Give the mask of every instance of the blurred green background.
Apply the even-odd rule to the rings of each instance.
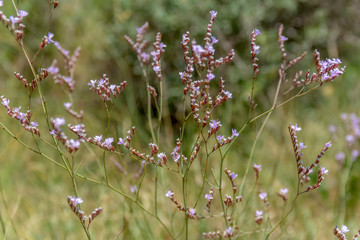
[[[226,82],[226,88],[233,93],[233,99],[220,109],[217,115],[229,135],[231,128],[240,129],[248,118],[248,95],[251,90],[252,69],[250,55],[250,32],[257,27],[262,33],[256,41],[260,46],[259,62],[260,70],[255,87],[255,100],[258,106],[255,112],[259,114],[271,107],[273,95],[277,84],[281,56],[277,41],[277,30],[280,24],[284,24],[284,35],[290,39],[285,42],[289,60],[305,51],[309,53],[302,62],[289,71],[288,77],[300,70],[314,69],[312,55],[313,49],[319,49],[322,58],[340,58],[347,67],[344,76],[277,110],[273,113],[258,144],[253,161],[263,165],[260,187],[271,194],[272,209],[271,216],[278,220],[276,211],[281,212],[283,205],[275,195],[279,188],[289,187],[290,199],[295,195],[296,173],[291,144],[287,129],[288,123],[297,123],[304,129],[298,136],[308,147],[305,151],[306,161],[312,162],[320,151],[324,143],[332,139],[334,144],[322,161],[330,171],[320,189],[300,197],[293,212],[286,221],[279,239],[331,239],[333,226],[345,224],[355,233],[359,228],[360,166],[355,162],[348,185],[340,185],[343,174],[333,156],[339,151],[345,151],[344,136],[333,137],[328,130],[330,124],[341,125],[340,113],[359,113],[360,31],[360,2],[355,0],[338,1],[246,0],[199,1],[181,0],[123,0],[106,1],[92,0],[62,0],[56,11],[49,31],[55,34],[54,38],[66,49],[73,51],[80,45],[82,49],[75,73],[77,87],[73,95],[75,110],[85,110],[85,121],[90,136],[102,134],[106,126],[106,112],[101,101],[88,89],[87,82],[92,79],[99,79],[105,72],[110,78],[111,83],[117,84],[125,80],[129,83],[123,95],[116,99],[112,128],[122,137],[131,126],[137,126],[138,135],[135,140],[138,146],[146,146],[151,138],[145,122],[146,93],[140,65],[135,54],[124,38],[125,34],[135,39],[136,29],[148,20],[150,27],[146,38],[151,44],[157,32],[163,33],[162,41],[167,45],[162,62],[168,109],[165,114],[174,126],[173,131],[164,133],[161,141],[166,152],[170,154],[178,136],[181,113],[182,86],[178,73],[184,69],[183,52],[181,46],[182,34],[190,30],[190,37],[201,44],[212,9],[218,12],[212,34],[220,40],[215,49],[217,57],[224,56],[233,47],[236,53],[234,62],[217,70],[217,76],[222,76]],[[13,239],[83,239],[85,235],[66,203],[66,197],[72,194],[70,179],[67,174],[37,155],[28,151],[3,131],[0,134],[0,184],[1,196],[0,205],[1,227],[0,238]],[[123,198],[107,189],[87,182],[78,181],[86,212],[101,205],[105,211],[92,223],[91,231],[95,239],[157,239],[166,237],[153,220]],[[0,95],[4,95],[11,100],[10,106],[28,105],[25,89],[13,75],[14,70],[31,79],[31,73],[20,48],[3,25],[0,29]],[[26,26],[24,41],[28,52],[36,52],[48,25],[49,7],[46,0],[17,1],[19,8],[30,12],[24,21]],[[235,144],[225,166],[242,176],[256,132],[261,125],[262,119],[248,127]],[[62,104],[68,100],[49,77],[42,85],[47,99],[50,115],[54,117],[66,116]],[[84,147],[78,154],[85,159],[85,172],[101,177],[102,171],[99,166],[101,151],[95,148],[96,158]],[[2,109],[0,113],[0,120],[18,137],[32,146],[32,138]],[[114,182],[126,192],[131,184],[131,177],[123,177],[110,160],[115,157],[109,155],[110,174]],[[194,239],[201,238],[201,232],[219,230],[215,220],[194,222],[193,230]],[[42,57],[43,66],[48,67],[54,58],[62,60],[54,46],[47,46]],[[178,180],[165,172],[160,192],[180,188]],[[165,219],[171,218],[175,208],[167,199],[161,198]],[[41,122],[42,112],[38,99],[34,97],[32,101],[34,120]],[[240,228],[254,225],[254,207],[240,223]],[[8,16],[15,14],[10,0],[4,0],[3,12]],[[338,222],[344,200],[347,206],[345,222]],[[153,175],[149,174],[149,181],[144,192],[148,191],[151,198]],[[138,164],[128,163],[128,169],[136,174]],[[345,188],[348,199],[340,199],[338,192]],[[260,235],[243,236],[239,239],[262,239]],[[280,102],[287,99],[290,95],[281,95]],[[192,135],[187,134],[187,141],[191,143]],[[151,75],[151,82],[156,83],[155,75]],[[39,66],[41,62],[39,57],[34,65]],[[151,200],[144,205],[151,209]],[[50,149],[48,154],[56,156]]]

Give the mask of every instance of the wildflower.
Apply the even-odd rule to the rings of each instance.
[[[236,129],[232,129],[232,137],[236,137],[240,135],[239,134]]]
[[[222,125],[221,126],[220,121],[211,120],[210,124],[209,122],[210,130],[207,132],[209,132],[209,136],[210,135],[216,132]]]
[[[72,105],[71,103],[67,102],[68,103],[64,103],[64,106],[68,111]]]
[[[112,146],[113,138],[106,138],[103,143],[105,147],[110,148],[108,149],[112,148]]]
[[[3,0],[0,0],[0,7],[4,6],[3,5]]]
[[[217,12],[213,10],[210,11],[211,17],[211,18],[215,18],[217,16]]]
[[[299,126],[296,124],[295,125],[291,125],[291,127],[295,132],[295,133],[299,131],[301,131],[301,127],[297,127]]]
[[[303,142],[300,142],[299,145],[299,150],[306,148],[308,146],[305,146]]]
[[[211,199],[212,201],[213,197],[211,194],[207,194],[206,193],[205,198],[210,201]]]
[[[93,137],[93,139],[96,143],[100,143],[102,140],[102,135],[98,136]]]
[[[255,219],[256,223],[260,225],[262,223],[263,217],[263,211],[256,210]]]
[[[120,138],[119,139],[119,140],[117,144],[122,145],[124,145],[125,144],[124,139]]]
[[[347,226],[346,225],[342,225],[340,231],[345,234],[345,233],[349,232],[349,230]]]
[[[227,227],[223,234],[224,237],[227,238],[233,236],[233,233],[234,231],[232,227],[228,227],[228,229]]]
[[[52,39],[54,35],[53,33],[49,32],[48,33],[48,34],[44,36],[40,45],[40,49],[41,49],[48,45],[49,44],[54,43],[54,39],[53,41]]]
[[[27,13],[29,12],[27,12],[23,10],[19,10],[18,13],[18,17],[20,17],[20,19],[21,19],[29,14]]]
[[[136,185],[131,185],[130,187],[130,191],[133,193],[137,192],[138,189]]]
[[[162,164],[166,165],[167,161],[167,155],[166,157],[165,153],[161,153],[157,154],[157,156],[160,161],[160,163],[158,164]]]
[[[259,197],[261,200],[265,200],[267,197],[267,193],[265,192],[261,192],[260,194],[259,192]]]
[[[220,142],[224,139],[224,136],[220,135],[219,135],[217,136],[216,137],[217,141]]]
[[[172,198],[174,195],[174,191],[173,193],[170,189],[168,192],[166,192],[165,196],[169,198]]]
[[[254,168],[253,166],[254,169],[256,178],[260,177],[259,176],[260,171],[262,170],[262,166],[260,165],[258,165],[254,163]]]
[[[83,203],[83,200],[80,198],[74,196],[70,196],[69,195],[68,200],[72,202],[73,205],[77,205]]]
[[[280,189],[278,193],[276,194],[283,199],[285,202],[287,199],[288,189],[286,188],[282,188],[284,189]]]

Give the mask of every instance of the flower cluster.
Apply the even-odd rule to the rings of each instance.
[[[269,205],[270,204],[267,197],[268,195],[266,192],[260,191],[259,195],[258,195],[261,200],[267,205]]]
[[[333,59],[320,60],[320,55],[319,51],[315,50],[313,54],[314,60],[316,67],[316,73],[310,74],[310,70],[309,69],[306,73],[305,79],[298,80],[302,72],[299,72],[295,77],[292,82],[292,84],[293,88],[301,86],[306,86],[310,84],[317,83],[319,83],[320,86],[326,83],[335,79],[335,78],[344,74],[346,68],[345,66],[340,68],[341,61],[342,60],[333,58]]]
[[[234,50],[231,50],[225,58],[220,58],[215,60],[215,50],[214,46],[218,41],[212,34],[212,27],[217,13],[214,11],[210,11],[211,17],[207,28],[207,32],[204,39],[205,43],[204,46],[192,41],[191,46],[191,51],[192,55],[190,57],[190,48],[188,45],[190,41],[190,33],[188,32],[183,35],[182,46],[184,50],[185,70],[179,73],[181,81],[184,85],[184,95],[190,94],[190,106],[192,110],[192,114],[198,125],[206,126],[208,122],[212,110],[232,97],[232,94],[228,91],[224,91],[224,80],[220,79],[220,90],[214,102],[208,91],[210,87],[210,82],[215,78],[214,71],[216,68],[225,63],[232,61],[234,54]],[[195,81],[192,80],[193,74],[195,67],[201,72],[204,73],[202,79]]]
[[[287,188],[283,188],[285,189],[280,189],[278,193],[276,194],[283,199],[285,201],[287,201],[288,197],[287,198],[288,190]]]
[[[224,136],[220,135],[218,135],[216,136],[217,144],[213,145],[213,147],[212,151],[214,151],[219,148],[227,144],[230,144],[239,134],[236,129],[232,129],[232,135],[226,138]],[[209,134],[213,129],[210,129],[210,130]],[[219,124],[220,126],[222,125],[220,124]],[[212,124],[211,122],[210,125]]]
[[[85,126],[84,124],[80,124],[74,125],[68,124],[69,129],[73,132],[79,137],[79,141],[85,141],[98,146],[103,149],[109,151],[113,152],[114,151],[114,147],[112,144],[114,140],[112,137],[106,138],[103,141],[103,137],[104,136],[100,135],[93,137],[86,137]]]
[[[255,222],[260,225],[262,223],[263,217],[263,211],[257,210],[256,210],[255,218]]]
[[[103,98],[104,102],[110,100],[112,95],[115,99],[117,95],[117,94],[121,93],[125,88],[127,83],[128,82],[124,81],[119,85],[113,85],[115,84],[110,85],[109,80],[109,79],[105,73],[102,78],[98,80],[90,80],[90,83],[87,84],[92,87],[89,89],[93,89],[99,96]]]
[[[57,64],[57,60],[53,61],[51,66],[47,69],[54,79],[54,82],[57,84],[66,86],[70,92],[73,92],[75,87],[75,81],[73,78],[73,72],[75,68],[75,65],[80,55],[81,48],[80,47],[76,48],[73,55],[71,57],[70,52],[70,51],[63,49],[59,43],[55,41],[53,43],[57,49],[64,58],[65,64],[65,68],[67,72],[67,76],[59,74],[59,68]],[[52,36],[51,35],[47,37],[47,41],[49,42]]]
[[[36,122],[31,122],[30,120],[32,115],[30,110],[27,110],[26,114],[20,111],[21,107],[16,108],[12,108],[9,106],[10,100],[6,98],[3,96],[1,96],[1,102],[6,109],[9,116],[16,119],[20,122],[24,129],[30,132],[39,136],[40,136],[40,132],[38,128],[38,123]]]
[[[147,43],[147,42],[143,40],[143,37],[145,33],[149,26],[148,22],[147,21],[144,25],[139,28],[137,28],[137,33],[136,42],[134,42],[131,38],[126,35],[124,36],[126,40],[132,47],[137,54],[139,61],[144,65],[145,65],[149,64],[150,60],[150,55],[144,52],[144,48],[146,47]]]
[[[203,233],[203,237],[209,239],[218,238],[222,239],[223,238],[229,238],[234,237],[235,233],[235,230],[238,230],[238,227],[232,228],[234,227],[229,227],[227,228],[223,232],[219,231],[213,232],[209,232]]]
[[[69,205],[72,210],[81,221],[84,226],[88,229],[89,229],[91,222],[99,215],[100,215],[103,210],[102,207],[96,208],[94,209],[90,215],[86,216],[84,212],[85,211],[80,210],[80,209],[79,205],[84,202],[83,201],[82,199],[74,196],[68,196],[67,201]],[[86,225],[86,223],[87,219],[88,221]]]
[[[255,56],[260,53],[259,52],[260,46],[255,44],[256,38],[257,36],[261,34],[261,33],[258,29],[254,29],[251,34],[251,52],[252,62],[254,74],[253,76],[255,77],[258,73],[259,71],[257,62],[258,60],[259,59]]]
[[[165,44],[161,42],[161,33],[157,33],[156,40],[153,45],[154,45],[155,51],[152,51],[151,54],[153,57],[153,61],[152,66],[157,76],[159,81],[161,81],[162,76],[161,73],[161,67],[160,58],[162,54],[165,50],[163,49],[167,46]]]
[[[260,165],[258,165],[254,163],[254,166],[253,167],[255,174],[257,180],[259,178],[259,174],[262,169],[262,166]]]
[[[25,77],[20,74],[21,73],[14,72],[15,77],[23,84],[26,89],[28,89],[33,90],[38,84],[38,82],[34,78],[29,84]],[[47,69],[45,69],[41,68],[39,76],[39,79],[40,81],[44,79],[48,76],[48,72]]]
[[[54,40],[52,39],[54,36],[54,34],[50,32],[48,32],[48,34],[44,36],[40,45],[40,49],[41,49],[48,45],[49,44],[54,43]]]
[[[301,159],[301,158],[303,154],[299,152],[306,147],[302,142],[298,143],[296,132],[300,131],[302,129],[296,125],[298,124],[292,125],[290,124],[288,128],[292,142],[294,152],[296,161],[297,163],[298,177],[300,182],[302,183],[309,182],[310,178],[309,175],[313,172],[313,168],[315,167],[319,164],[320,160],[328,149],[332,146],[331,142],[326,143],[320,153],[317,157],[314,163],[309,166],[311,167],[303,167]],[[312,186],[309,186],[305,192],[318,188],[321,184],[324,178],[324,174],[328,174],[328,170],[323,167],[319,167],[318,174],[317,183]]]
[[[66,123],[64,118],[52,118],[51,117],[50,122],[53,128],[54,129],[50,131],[50,134],[53,136],[63,144],[68,152],[71,153],[75,152],[79,149],[82,139],[80,138],[77,140],[72,139],[68,139],[68,138],[62,130],[61,127],[63,125]]]
[[[214,197],[214,189],[212,186],[208,194],[205,195],[205,199],[207,200],[206,208],[205,206],[206,211],[210,212],[210,208],[212,201]]]
[[[236,194],[237,190],[237,184],[236,186],[235,180],[238,176],[238,174],[236,174],[227,169],[224,170],[224,171],[227,175],[229,179],[230,180],[232,185],[233,193]]]
[[[8,19],[7,17],[1,10],[0,13],[0,20],[10,32],[15,34],[16,39],[21,46],[23,45],[22,41],[24,34],[24,30],[25,26],[23,23],[23,18],[27,16],[28,14],[26,11],[22,10],[18,10],[16,11],[17,15],[14,17],[15,16],[10,16]],[[3,3],[2,0],[0,3],[0,7],[2,7]]]
[[[167,159],[168,159],[165,153],[158,153],[159,149],[157,145],[153,143],[150,143],[149,146],[151,150],[151,155],[139,152],[139,151],[131,146],[131,141],[135,133],[135,127],[131,127],[133,128],[126,133],[128,134],[125,139],[121,138],[119,138],[118,145],[122,145],[129,150],[130,154],[140,159],[143,166],[145,166],[149,163],[151,163],[155,165],[156,166],[161,166],[159,167],[167,166]],[[156,159],[155,157],[156,154]]]

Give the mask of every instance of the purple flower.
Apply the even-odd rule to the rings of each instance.
[[[47,41],[48,44],[53,43],[55,42],[52,40],[52,39],[54,35],[54,34],[50,32],[49,31],[47,36],[44,36],[44,37]]]
[[[88,84],[90,87],[91,85],[90,89],[95,88],[96,88],[95,83],[96,85],[97,80],[90,80],[90,82]]]
[[[72,149],[78,149],[80,146],[80,141],[78,140],[71,139],[70,138],[69,143]]]
[[[193,208],[189,208],[187,212],[188,212],[188,213],[191,217],[195,217],[197,213],[196,211],[197,210]]]
[[[112,142],[114,141],[113,138],[109,137],[111,138],[106,138],[103,143],[106,147],[111,148],[112,146]]]
[[[256,217],[259,218],[263,216],[263,211],[256,210]]]
[[[54,128],[59,129],[57,128],[61,128],[59,127],[65,124],[65,119],[63,118],[55,118],[53,121]]]
[[[72,105],[72,103],[66,102],[68,103],[64,103],[64,106],[68,111]]]
[[[267,197],[267,193],[265,192],[261,192],[260,194],[259,192],[259,197],[261,200],[265,200]]]
[[[174,194],[174,191],[173,193],[170,189],[168,192],[166,192],[165,196],[169,198],[172,198]]]
[[[102,135],[98,135],[100,136],[95,136],[93,139],[95,142],[100,143],[102,139]]]
[[[291,128],[296,132],[301,131],[301,127],[298,127],[298,124],[294,124],[296,125],[292,125]]]
[[[254,43],[253,50],[255,54],[259,54],[259,52],[260,46],[255,44]]]
[[[236,137],[240,135],[239,134],[236,129],[232,129],[232,137]]]
[[[205,52],[205,49],[200,45],[193,45],[192,48],[193,52],[197,54],[200,54]]]
[[[349,232],[349,230],[347,226],[346,225],[342,225],[341,227],[341,231],[340,229],[341,233],[345,234],[345,233]]]
[[[5,98],[4,97],[4,96],[1,96],[2,102],[2,103],[6,108],[10,107],[8,106],[10,102],[10,100]]]
[[[299,150],[306,148],[307,146],[303,144],[305,143],[301,142],[299,144]]]
[[[328,170],[324,167],[322,167],[320,168],[321,174],[327,174],[328,172]]]
[[[211,17],[211,18],[215,18],[217,16],[217,12],[213,10],[210,11]]]
[[[0,0],[0,7],[4,6],[3,5],[3,0]]]
[[[218,42],[218,38],[217,40],[214,36],[211,37],[212,41],[212,44],[216,44]]]
[[[9,18],[12,24],[13,25],[19,22],[21,20],[19,19],[21,18],[17,17],[10,16]]]
[[[206,79],[210,81],[215,78],[215,75],[213,73],[209,73],[206,75]]]
[[[237,176],[238,178],[238,174],[235,174],[233,171],[230,175],[231,180],[234,180]]]
[[[167,47],[164,43],[160,42],[159,47],[160,47],[160,51],[163,52],[165,52],[164,48]]]
[[[206,194],[205,197],[208,201],[212,200],[213,198],[214,197],[210,194]]]
[[[325,142],[324,148],[327,149],[331,147],[332,145],[331,141],[330,141],[326,143]]]
[[[124,145],[125,144],[124,139],[120,138],[119,139],[119,140],[117,144],[122,145]]]
[[[23,10],[19,10],[18,12],[18,16],[22,19],[24,17],[28,15],[28,13],[27,12]]]
[[[288,40],[288,38],[284,36],[281,36],[280,41],[283,42],[287,40]]]
[[[226,227],[226,232],[228,235],[232,235],[233,233],[233,228],[231,227],[227,228]]]
[[[222,126],[220,123],[220,121],[216,122],[218,121],[212,120],[211,120],[210,124],[209,122],[210,130],[214,132],[215,131],[218,129]]]
[[[73,204],[74,205],[80,204],[84,202],[83,201],[81,198],[78,198],[74,196],[70,196],[68,197]]]
[[[153,69],[155,72],[160,72],[161,70],[160,66],[155,65],[154,64]]]
[[[260,172],[262,170],[262,166],[260,165],[258,165],[254,163],[254,167],[255,171]]]
[[[219,135],[217,136],[216,137],[217,141],[220,142],[224,139],[224,136],[220,135]]]
[[[165,153],[160,153],[156,155],[158,156],[157,157],[162,160],[164,160],[165,157],[166,159],[166,157]]]
[[[253,30],[254,36],[257,36],[261,34],[261,32],[257,29],[255,29]]]
[[[231,97],[232,99],[232,93],[228,91],[225,91],[223,92],[225,96],[228,96],[226,97],[230,99]]]
[[[280,193],[285,196],[286,194],[287,196],[288,190],[287,188],[286,188],[282,189],[280,189]]]
[[[31,122],[31,125],[34,127],[38,127],[39,124],[36,122]]]

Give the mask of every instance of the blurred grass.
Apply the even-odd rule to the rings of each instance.
[[[179,105],[182,94],[178,73],[184,66],[180,42],[182,34],[189,30],[192,39],[202,40],[209,17],[209,10],[218,10],[218,15],[212,33],[220,40],[216,50],[219,57],[225,55],[231,48],[235,48],[236,56],[234,63],[216,71],[226,80],[226,89],[231,89],[234,98],[217,114],[225,129],[240,128],[247,119],[247,95],[250,91],[252,73],[249,50],[249,34],[254,27],[259,28],[262,33],[257,39],[261,47],[259,57],[260,73],[256,82],[257,114],[270,107],[278,76],[277,69],[280,63],[280,54],[277,43],[277,28],[281,22],[285,27],[285,35],[289,37],[286,47],[290,57],[296,57],[305,49],[309,54],[296,71],[308,66],[312,61],[312,52],[316,47],[322,53],[322,57],[340,57],[347,67],[344,77],[328,84],[301,99],[297,99],[276,111],[272,116],[258,144],[253,161],[264,166],[261,175],[261,188],[272,194],[272,208],[280,209],[284,206],[276,199],[275,192],[284,187],[289,188],[291,200],[296,186],[296,168],[287,129],[289,123],[297,123],[304,129],[298,137],[308,145],[304,156],[310,162],[316,157],[325,142],[329,140],[328,125],[340,123],[339,116],[342,112],[358,112],[360,87],[358,83],[360,55],[359,5],[357,1],[287,1],[233,1],[145,0],[111,1],[88,0],[69,1],[63,0],[57,9],[50,30],[65,49],[73,50],[79,45],[83,49],[76,68],[77,89],[74,94],[75,109],[85,109],[85,121],[90,136],[102,134],[106,126],[106,112],[100,100],[88,89],[87,82],[91,79],[98,79],[106,72],[113,84],[127,80],[129,85],[124,94],[116,101],[112,129],[121,136],[134,124],[138,130],[137,143],[145,147],[150,139],[144,114],[146,94],[140,68],[135,55],[124,39],[123,35],[135,36],[137,27],[148,21],[150,25],[149,34],[145,36],[151,43],[158,31],[163,32],[163,41],[167,46],[163,60],[169,108],[174,125],[174,136],[178,137]],[[15,239],[84,239],[84,234],[66,203],[66,196],[72,194],[71,185],[67,174],[37,155],[26,150],[4,132],[0,133],[0,181],[1,185],[0,218],[1,225],[0,238]],[[280,239],[330,239],[334,225],[347,224],[353,232],[359,228],[359,164],[355,164],[348,193],[349,205],[345,223],[337,222],[339,205],[338,198],[340,173],[333,156],[344,147],[344,143],[337,141],[322,160],[330,172],[320,190],[300,197],[295,210],[286,221]],[[105,209],[92,225],[91,231],[96,239],[114,239],[118,233],[118,239],[156,239],[165,238],[157,223],[123,198],[100,186],[80,181],[79,186],[84,203],[85,211],[89,212],[100,205]],[[31,76],[25,60],[15,42],[5,28],[0,27],[0,92],[11,100],[11,106],[26,106],[27,98],[24,90],[13,76],[14,70],[26,76]],[[20,8],[31,13],[26,18],[25,44],[30,51],[35,52],[45,32],[49,12],[45,0],[19,1]],[[242,176],[255,133],[260,125],[260,121],[249,127],[233,146],[233,151],[228,157],[226,166]],[[52,116],[57,117],[66,115],[60,106],[66,101],[52,81],[48,79],[43,84]],[[3,108],[0,112],[0,120],[26,143],[31,143],[32,139],[17,122],[9,118]],[[86,159],[84,173],[101,176],[100,160],[85,149],[81,149],[79,155]],[[164,219],[173,219],[174,228],[179,229],[181,216],[167,199],[159,199]],[[218,230],[218,218],[202,221],[190,222],[196,239],[202,232]],[[111,179],[127,192],[132,183],[117,170],[113,164],[109,163]],[[169,188],[174,188],[180,180],[162,170],[163,177],[159,191],[161,197]],[[254,196],[254,202],[244,214],[249,218],[239,223],[244,229],[253,225],[255,207],[260,204],[260,200]],[[153,180],[150,176],[143,190],[144,205],[151,209]],[[49,66],[54,58],[60,58],[55,48],[48,46],[44,56],[44,66]],[[14,14],[9,2],[5,2],[2,11],[8,15]],[[161,140],[168,147],[175,145],[175,139],[165,138]],[[34,120],[42,119],[42,110],[34,111]],[[135,173],[139,164],[131,163],[127,167]],[[271,212],[271,217],[278,218],[281,211]],[[191,143],[192,137],[190,133],[184,141]],[[244,236],[240,239],[254,239],[254,236]],[[245,190],[250,191],[253,178]],[[98,157],[102,151],[95,149]],[[128,158],[117,161],[130,162]],[[182,194],[173,189],[178,197]],[[193,180],[196,184],[198,180],[195,175]],[[215,156],[211,161],[215,164]]]

